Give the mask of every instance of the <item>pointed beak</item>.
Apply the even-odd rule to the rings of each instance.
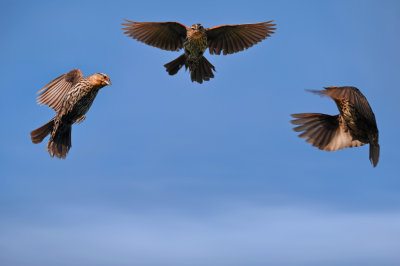
[[[109,80],[105,80],[105,83],[108,85],[112,85],[111,81]]]

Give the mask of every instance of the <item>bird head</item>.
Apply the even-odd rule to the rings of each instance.
[[[95,73],[97,74],[93,74],[91,78],[92,78],[93,85],[94,84],[98,86],[105,86],[110,85],[112,84],[109,77],[106,74],[102,73]]]
[[[201,24],[193,24],[191,27],[191,29],[197,32],[204,32],[205,30]]]

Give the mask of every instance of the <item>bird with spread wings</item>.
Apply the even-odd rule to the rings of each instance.
[[[205,28],[200,24],[195,24],[190,27],[184,25],[177,22],[136,22],[127,20],[121,24],[127,27],[123,28],[125,34],[145,44],[169,51],[178,51],[184,48],[184,54],[172,61],[164,65],[169,75],[174,75],[184,66],[190,70],[191,80],[200,83],[207,81],[214,77],[215,68],[203,55],[208,47],[210,54],[216,54],[220,56],[221,52],[225,55],[239,52],[249,48],[270,36],[276,29],[271,21],[257,23],[230,25],[225,25],[209,28]]]

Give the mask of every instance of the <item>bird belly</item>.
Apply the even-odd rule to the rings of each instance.
[[[98,92],[98,90],[91,90],[91,91],[83,96],[75,103],[70,111],[62,117],[62,121],[68,123],[72,124],[77,120],[87,113],[91,106]]]
[[[186,39],[184,43],[184,48],[188,63],[194,67],[198,65],[199,60],[203,55],[203,54],[207,47],[207,37],[204,35],[195,35]]]

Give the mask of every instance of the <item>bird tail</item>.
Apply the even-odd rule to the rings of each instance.
[[[165,68],[169,75],[174,75],[185,65],[187,69],[186,62],[186,56],[187,55],[183,54],[174,60],[164,65]]]
[[[54,125],[54,119],[53,119],[49,121],[49,122],[42,126],[30,132],[32,142],[35,144],[41,143],[45,137],[51,133],[53,129]]]
[[[369,158],[374,167],[378,164],[380,152],[380,145],[377,143],[370,143],[369,156]]]
[[[212,78],[214,78],[213,69],[215,72],[215,67],[203,56],[199,59],[198,64],[195,64],[187,61],[187,57],[186,54],[182,54],[181,56],[170,62],[164,65],[169,75],[174,75],[184,66],[190,70],[191,74],[191,80],[200,83],[204,82],[202,80],[208,81]]]
[[[72,145],[71,144],[71,137],[72,125],[68,124],[65,124],[61,123],[58,127],[56,131],[52,135],[49,141],[47,146],[46,151],[48,151],[51,157],[57,156],[55,157],[59,158],[66,158],[66,156]]]
[[[202,56],[199,61],[197,66],[190,66],[189,64],[189,68],[191,73],[191,78],[192,82],[195,81],[201,84],[204,80],[209,82],[210,78],[214,78],[213,69],[215,72],[215,67],[203,56]]]

